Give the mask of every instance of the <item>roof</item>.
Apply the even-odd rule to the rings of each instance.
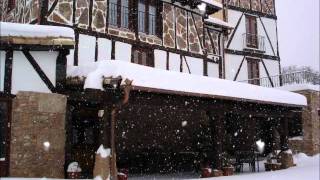
[[[3,22],[0,22],[0,32],[1,42],[6,42],[14,44],[26,44],[49,45],[74,45],[74,31],[72,28],[53,26],[39,25],[23,24]]]
[[[258,86],[221,79],[188,74],[184,73],[163,70],[115,60],[107,60],[85,65],[87,66],[68,67],[68,72],[67,70],[68,77],[86,77],[84,88],[87,89],[99,89],[103,90],[103,77],[117,77],[121,76],[123,80],[128,79],[133,81],[132,83],[133,87],[140,88],[151,92],[155,91],[162,92],[180,92],[183,94],[189,94],[203,97],[220,98],[225,98],[235,100],[257,101],[272,104],[283,104],[295,106],[306,106],[307,102],[304,96],[294,93],[286,91]]]
[[[211,24],[221,26],[225,28],[226,28],[230,29],[235,28],[230,24],[229,23],[217,18],[211,17],[209,16],[206,20],[205,18],[205,23],[210,25]]]
[[[223,5],[220,3],[214,0],[203,0],[201,1],[209,5],[217,7],[221,9],[223,8]]]

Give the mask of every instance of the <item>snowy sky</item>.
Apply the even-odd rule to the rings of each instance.
[[[319,70],[319,14],[319,0],[276,0],[276,8],[278,19],[278,26],[280,49],[280,54],[282,61],[282,66],[294,65],[305,66],[312,66],[314,70]]]

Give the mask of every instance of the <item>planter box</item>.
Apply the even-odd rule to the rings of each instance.
[[[234,175],[234,167],[224,167],[222,168],[223,172],[223,175],[226,176],[230,176]]]
[[[281,164],[279,163],[265,163],[265,170],[268,171],[274,171],[282,169],[281,168]]]
[[[212,175],[214,177],[218,177],[223,176],[223,171],[219,170],[213,170]]]

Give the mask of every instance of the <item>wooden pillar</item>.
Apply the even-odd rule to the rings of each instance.
[[[225,132],[224,125],[224,116],[221,114],[219,114],[209,113],[210,118],[211,122],[212,133],[213,145],[213,152],[214,150],[213,159],[213,168],[216,169],[222,169],[223,165],[223,148],[224,130]]]
[[[288,119],[287,117],[283,117],[282,119],[281,117],[280,124],[281,131],[280,138],[280,145],[281,151],[285,151],[289,149],[288,140]]]

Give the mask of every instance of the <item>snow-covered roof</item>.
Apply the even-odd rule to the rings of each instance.
[[[67,71],[69,77],[86,77],[84,88],[99,89],[103,90],[102,83],[104,77],[116,77],[121,76],[124,80],[127,79],[132,80],[133,87],[138,87],[156,90],[165,90],[169,92],[180,92],[194,94],[216,98],[226,98],[265,102],[268,103],[285,104],[299,106],[306,106],[307,102],[304,96],[294,93],[281,90],[258,86],[221,79],[188,74],[158,69],[121,61],[113,60],[109,60],[107,61],[102,61],[86,65],[87,66],[69,67]]]
[[[22,24],[16,23],[0,22],[0,36],[3,37],[22,37],[43,38],[47,37],[64,38],[69,38],[74,39],[74,33],[73,29],[65,27],[52,26],[42,25],[38,25]]]
[[[227,28],[235,28],[230,24],[229,23],[217,18],[211,17],[209,16],[206,20],[205,18],[205,22],[209,24],[212,24],[220,26]]]
[[[210,5],[215,6],[219,8],[223,8],[223,5],[221,3],[214,0],[202,0],[202,2],[203,2]]]

